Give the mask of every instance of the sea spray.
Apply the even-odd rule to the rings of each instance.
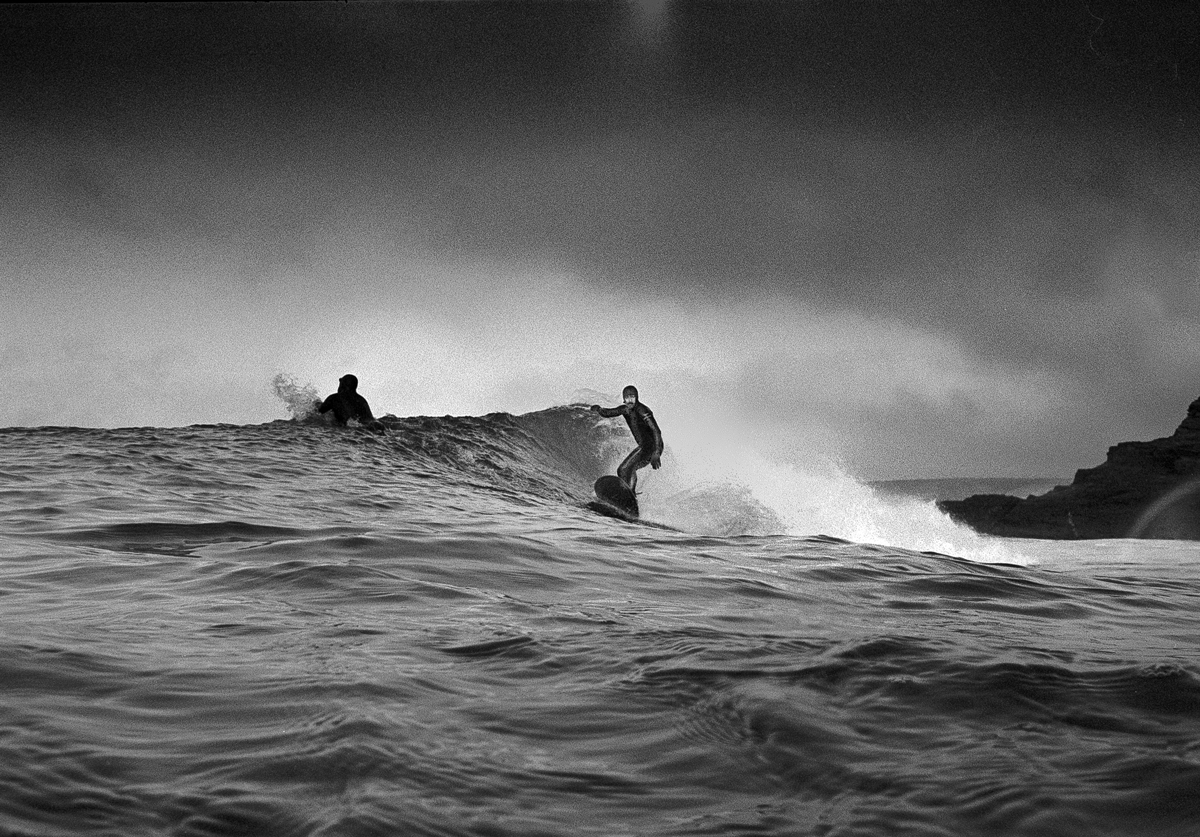
[[[280,372],[272,379],[272,386],[276,396],[285,404],[293,420],[301,421],[314,414],[316,403],[320,400],[318,391],[312,383],[300,385],[292,374]]]
[[[756,535],[829,536],[859,543],[869,543],[951,555],[989,563],[1029,564],[1035,560],[1021,551],[1019,543],[983,536],[958,524],[939,511],[931,501],[882,495],[853,477],[827,458],[816,456],[802,466],[773,461],[754,450],[681,433],[665,450],[662,469],[652,474],[646,468],[639,472],[640,501],[643,517],[690,532],[713,536]]]

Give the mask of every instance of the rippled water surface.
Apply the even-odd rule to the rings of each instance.
[[[0,433],[0,835],[1194,835],[1200,832],[1200,548],[1187,542],[1024,542],[1003,546],[1028,560],[995,563],[802,531],[757,507],[696,505],[704,516],[680,521],[684,499],[647,502],[671,528],[624,523],[587,510],[588,487],[613,461],[612,439],[582,410],[559,409],[517,417],[393,419],[386,437],[301,424],[113,430],[17,429]]]

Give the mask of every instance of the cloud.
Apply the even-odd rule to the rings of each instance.
[[[271,379],[282,370],[322,391],[348,370],[357,374],[377,413],[480,413],[494,410],[527,411],[562,402],[582,386],[615,393],[626,383],[636,382],[667,423],[704,423],[718,432],[751,436],[788,455],[840,455],[862,464],[887,436],[888,424],[865,419],[893,410],[903,414],[960,412],[1025,419],[1039,411],[1013,404],[1053,404],[1053,377],[1017,367],[981,364],[953,340],[888,317],[817,305],[748,284],[738,300],[701,294],[664,294],[658,285],[639,290],[588,280],[559,265],[522,266],[470,257],[459,260],[399,258],[386,235],[333,232],[310,241],[306,260],[270,269],[247,284],[236,252],[210,241],[193,241],[183,250],[149,251],[136,240],[82,231],[57,243],[54,261],[26,267],[27,299],[7,317],[5,351],[19,389],[34,396],[8,405],[0,423],[171,424],[211,421],[250,422],[285,417],[287,411],[270,394]]]

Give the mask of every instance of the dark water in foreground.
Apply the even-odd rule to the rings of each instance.
[[[565,408],[522,416],[394,420],[388,437],[301,424],[115,430],[17,429],[0,432],[0,835],[1194,835],[1200,832],[1200,548],[1180,542],[984,542],[934,529],[914,508],[868,497],[842,519],[907,520],[900,542],[953,543],[997,563],[837,538],[818,514],[807,537],[802,516],[727,489],[658,498],[647,475],[647,515],[685,531],[627,524],[586,511],[587,486],[622,454],[587,412]]]

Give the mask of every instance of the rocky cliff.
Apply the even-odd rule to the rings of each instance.
[[[954,519],[990,535],[1063,539],[1136,537],[1200,540],[1200,398],[1190,404],[1186,418],[1171,436],[1146,442],[1123,442],[1109,449],[1106,461],[1097,467],[1078,470],[1071,485],[1057,486],[1045,494],[1023,498],[992,494],[973,495],[962,500],[942,500],[937,505]]]

